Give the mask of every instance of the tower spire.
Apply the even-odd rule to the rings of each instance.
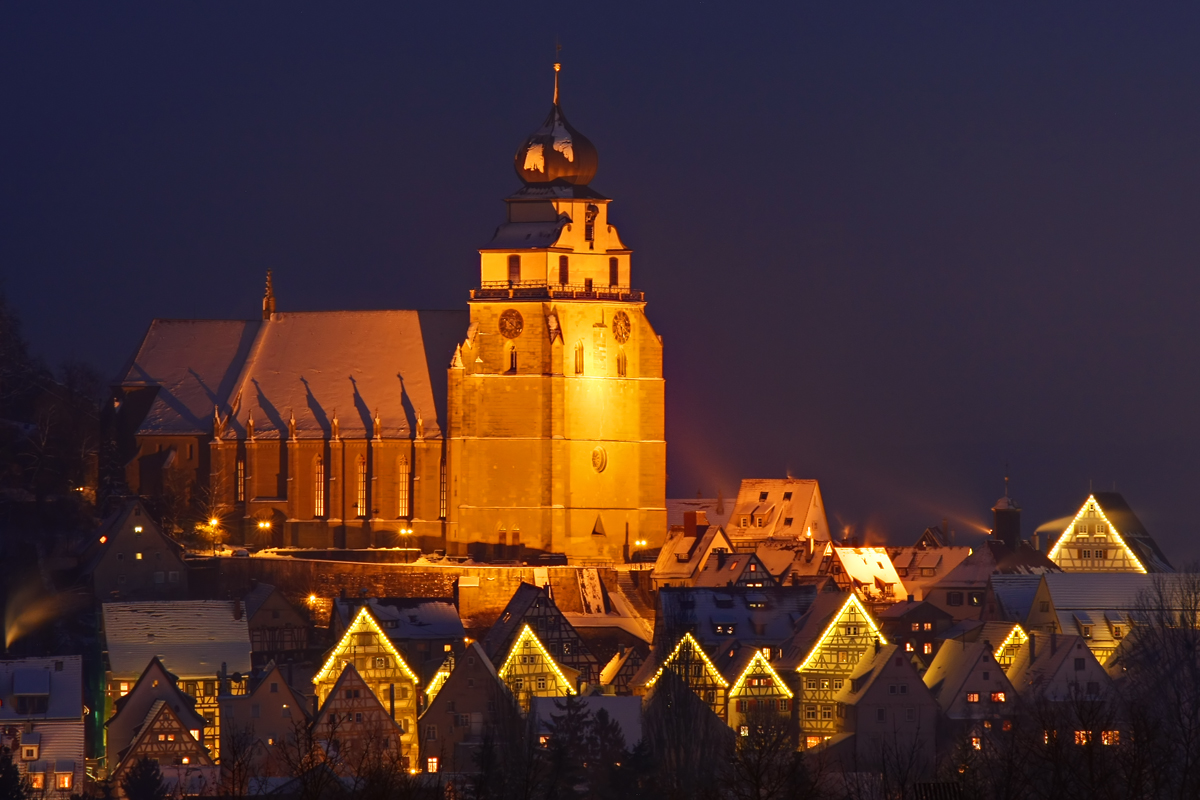
[[[556,61],[554,64],[554,90],[553,103],[557,106],[559,102],[559,73],[561,69],[561,63]]]
[[[272,271],[268,270],[266,276],[266,283],[263,301],[262,319],[269,320],[272,314],[275,313],[276,305],[276,301],[273,289]]]

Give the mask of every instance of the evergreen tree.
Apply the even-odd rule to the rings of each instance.
[[[128,800],[166,800],[169,794],[163,783],[162,775],[156,760],[148,758],[142,758],[134,764],[122,779],[121,784],[122,789]]]
[[[27,779],[21,776],[17,766],[13,761],[10,750],[6,748],[0,750],[0,800],[26,800],[30,795],[30,789]]]
[[[549,727],[549,741],[546,755],[549,766],[547,794],[549,800],[560,800],[576,796],[575,787],[583,778],[588,739],[591,727],[591,716],[582,700],[576,695],[568,695],[564,701],[555,700],[555,705],[563,714],[551,714],[551,723]]]

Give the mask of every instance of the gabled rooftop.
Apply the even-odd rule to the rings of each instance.
[[[116,676],[138,676],[152,658],[158,657],[171,672],[181,677],[215,676],[224,665],[229,673],[249,673],[251,668],[251,647],[246,615],[239,611],[239,601],[155,601],[124,603],[106,603],[102,605],[104,634],[111,671]]]

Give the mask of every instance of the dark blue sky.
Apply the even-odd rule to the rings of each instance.
[[[563,109],[601,152],[595,188],[615,198],[612,214],[634,251],[634,283],[647,292],[649,317],[665,338],[671,495],[734,490],[738,478],[793,474],[821,479],[830,513],[859,532],[906,541],[947,514],[963,529],[986,522],[1009,462],[1015,495],[1026,509],[1025,530],[1075,509],[1092,485],[1121,490],[1178,565],[1200,557],[1189,505],[1200,482],[1196,309],[1200,291],[1200,5],[1083,3],[1011,8],[959,3],[681,4],[257,4],[6,4],[0,11],[0,262],[4,286],[38,352],[52,362],[79,357],[114,375],[152,317],[250,317],[258,312],[264,270],[275,269],[280,309],[461,307],[478,276],[476,251],[503,216],[501,198],[518,187],[511,154],[549,108],[554,37],[563,41]]]

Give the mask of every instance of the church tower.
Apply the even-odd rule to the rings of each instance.
[[[558,103],[559,64],[555,65],[554,103],[544,123],[525,140],[515,155],[515,168],[524,186],[506,199],[507,218],[480,252],[480,284],[470,295],[470,326],[453,359],[448,378],[448,435],[444,484],[447,552],[491,558],[529,558],[541,553],[564,553],[574,561],[601,559],[621,561],[631,548],[660,546],[666,532],[663,344],[645,316],[644,294],[631,288],[631,253],[609,221],[609,199],[588,186],[598,170],[598,154],[591,142],[568,123]]]

